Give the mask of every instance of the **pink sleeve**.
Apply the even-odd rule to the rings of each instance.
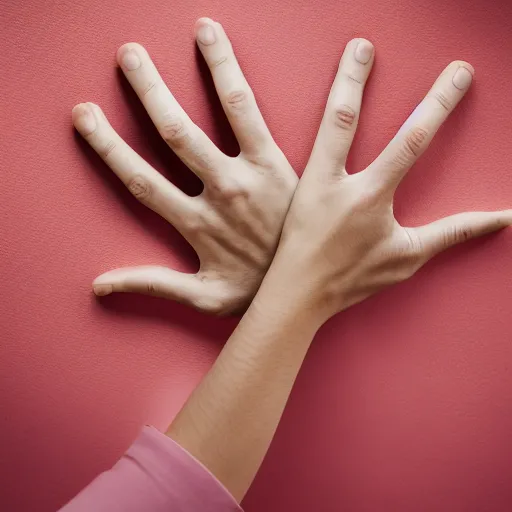
[[[152,427],[145,427],[137,439],[112,469],[101,474],[59,512],[189,512],[202,511],[217,512],[238,512],[242,510],[228,491],[204,466],[168,437]]]

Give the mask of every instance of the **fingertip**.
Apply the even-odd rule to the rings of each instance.
[[[204,46],[209,46],[215,43],[217,40],[218,35],[216,29],[217,24],[211,19],[206,17],[202,17],[197,20],[195,26],[195,35],[197,42]]]
[[[469,71],[473,77],[475,74],[475,70],[474,68],[469,62],[461,60],[455,60],[449,65],[458,68],[462,67]]]
[[[473,81],[474,77],[475,71],[472,65],[465,61],[453,61],[447,68],[452,75],[452,82],[456,89],[458,89],[461,91],[466,91],[471,85]]]
[[[368,40],[364,38],[356,38],[351,40],[347,46],[353,46],[354,48],[353,53],[355,60],[361,64],[365,65],[369,63],[373,58],[375,49],[373,44]]]
[[[368,46],[372,48],[374,48],[374,47],[373,43],[369,40],[363,37],[356,37],[349,42],[349,44],[359,44],[361,43]]]
[[[130,50],[132,43],[129,42],[124,44],[119,47],[116,53],[116,60],[119,66],[122,64],[122,59],[125,53]]]
[[[77,119],[87,111],[87,104],[85,103],[80,103],[75,105],[72,109],[72,114],[71,112],[73,123],[74,123],[76,119]]]
[[[116,60],[119,66],[126,69],[130,71],[136,69],[140,66],[140,59],[139,55],[143,55],[146,50],[141,44],[134,42],[128,42],[119,47],[116,53]]]
[[[109,284],[95,284],[97,285],[93,285],[93,291],[96,296],[105,296],[111,294],[113,291],[113,286]]]
[[[109,271],[95,278],[92,284],[93,293],[97,296],[103,296],[111,294],[113,291],[112,279],[111,274],[112,271]]]
[[[120,269],[116,269],[105,272],[97,277],[93,280],[92,286],[107,284],[113,283],[112,282],[115,275],[119,270]]]
[[[96,130],[96,120],[92,108],[96,106],[91,103],[81,103],[74,106],[71,113],[73,125],[82,136],[88,136]]]
[[[202,17],[196,20],[195,27],[196,31],[200,26],[207,24],[205,25],[212,25],[215,23],[214,20],[208,17]]]
[[[510,210],[505,210],[502,212],[503,216],[503,219],[507,226],[511,226],[512,224],[512,209],[508,209]]]
[[[118,58],[123,55],[126,51],[132,50],[136,50],[140,48],[144,48],[139,43],[133,42],[128,42],[123,44],[117,49],[116,55]]]

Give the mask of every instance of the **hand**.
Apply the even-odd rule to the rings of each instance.
[[[374,48],[367,40],[357,39],[348,43],[342,58],[310,160],[296,191],[286,219],[276,255],[252,303],[211,369],[188,400],[169,428],[168,434],[216,475],[237,500],[241,500],[253,479],[268,448],[303,360],[318,328],[330,316],[371,295],[387,285],[406,279],[436,253],[458,242],[512,224],[512,212],[461,214],[418,228],[404,228],[394,219],[392,206],[394,193],[400,181],[417,158],[426,148],[437,130],[465,93],[472,79],[473,69],[467,63],[455,62],[446,68],[415,112],[380,156],[364,171],[350,176],[346,171],[345,164],[358,120],[364,86],[373,62]]]
[[[436,132],[464,95],[471,83],[474,71],[470,65],[460,61],[452,62],[441,74],[424,99],[378,158],[364,171],[350,175],[344,167],[358,121],[364,85],[372,68],[374,49],[367,40],[357,39],[350,42],[345,49],[312,153],[291,205],[275,261],[269,273],[269,280],[287,279],[287,284],[293,283],[291,293],[296,293],[308,302],[308,310],[319,311],[321,321],[390,285],[409,278],[434,255],[454,245],[512,224],[512,211],[468,213],[451,216],[424,226],[413,228],[401,226],[393,216],[393,196],[400,182],[417,159],[426,149]]]
[[[162,137],[180,158],[204,183],[204,191],[197,197],[189,197],[168,181],[129,147],[114,130],[99,107],[91,103],[76,105],[72,114],[75,127],[127,187],[137,199],[167,220],[187,239],[199,256],[201,269],[195,274],[181,273],[168,268],[156,266],[133,267],[113,270],[98,277],[92,285],[96,295],[106,295],[112,292],[137,292],[169,298],[211,313],[225,314],[246,308],[256,292],[276,250],[284,219],[297,183],[297,176],[273,139],[258,108],[253,94],[238,64],[229,40],[220,24],[204,18],[196,23],[197,43],[210,69],[221,103],[240,145],[240,153],[235,159],[222,153],[199,127],[192,122],[166,86],[145,49],[136,43],[125,44],[118,50],[117,60],[125,75],[139,97]]]

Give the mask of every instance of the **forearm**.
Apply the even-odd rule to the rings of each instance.
[[[311,342],[320,324],[317,315],[310,311],[287,286],[287,281],[279,276],[274,267],[270,271],[255,299],[207,375],[193,393],[170,427],[167,434],[203,463],[229,490],[237,500],[241,500],[248,489],[267,451],[282,414],[296,377]]]

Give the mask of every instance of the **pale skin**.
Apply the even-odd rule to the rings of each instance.
[[[204,190],[197,198],[186,195],[146,162],[125,143],[112,127],[99,107],[91,103],[77,105],[72,112],[73,124],[137,199],[167,220],[187,239],[199,256],[200,268],[196,274],[185,274],[160,266],[144,266],[112,270],[98,277],[92,285],[96,295],[106,295],[113,292],[139,292],[163,297],[185,303],[205,312],[226,314],[247,308],[269,266],[276,249],[285,216],[298,181],[296,174],[273,139],[258,108],[254,95],[237,62],[229,41],[221,26],[211,22],[211,32],[204,35],[205,44],[199,46],[211,71],[222,105],[240,146],[240,154],[233,158],[222,153],[199,127],[188,117],[163,81],[145,49],[136,43],[125,44],[117,52],[118,63],[143,104],[162,137],[180,158],[203,182]],[[198,33],[205,26],[198,23]],[[212,32],[216,38],[211,43]]]
[[[220,356],[169,427],[167,434],[208,467],[240,502],[249,487],[267,451],[304,358],[317,330],[328,318],[392,284],[408,279],[434,255],[460,242],[512,225],[512,211],[462,213],[416,228],[402,227],[393,216],[393,198],[398,185],[472,84],[474,70],[467,62],[454,61],[442,72],[417,109],[386,148],[367,169],[351,175],[344,168],[359,118],[364,87],[376,53],[370,41],[354,38],[345,49],[327,103],[313,151],[288,210],[295,184],[288,164],[268,134],[265,149],[255,150],[267,164],[260,170],[266,178],[283,184],[280,194],[268,193],[256,180],[245,182],[246,192],[237,198],[244,212],[257,212],[242,224],[232,223],[235,202],[219,203],[204,194],[201,205],[219,222],[202,224],[211,240],[244,240],[246,227],[271,207],[274,216],[282,214],[258,259],[233,257],[229,244],[217,243],[224,248],[210,259],[211,250],[198,249],[203,269],[203,253],[215,290],[225,290],[223,308],[207,307],[197,298],[199,283],[208,284],[194,276],[178,278],[173,271],[144,270],[111,272],[95,280],[96,294],[112,291],[149,291],[214,312],[236,311],[238,299],[244,308],[258,290],[245,315],[223,349]],[[127,185],[138,175],[155,191],[147,205],[171,221],[187,237],[184,218],[169,201],[178,196],[184,205],[188,200],[123,144],[98,109],[90,105],[74,107],[74,124],[101,155],[114,139],[115,147],[104,159]],[[222,27],[209,19],[200,19],[196,26],[199,46],[211,68],[221,101],[242,86],[247,87]],[[255,127],[265,130],[251,93],[247,93],[234,118],[227,113],[241,147],[241,156],[231,162],[243,171],[257,165],[243,153],[255,138]],[[170,112],[177,104],[167,91],[154,105],[137,88],[149,81],[136,78],[124,70],[158,127],[159,112]],[[172,146],[193,169],[199,168],[194,147],[202,156],[215,149],[202,135],[196,145],[185,142]],[[128,48],[147,60],[146,70],[155,70],[142,47],[128,44],[117,55],[121,57]],[[81,119],[91,113],[97,122],[95,130],[86,131]],[[240,275],[253,276],[248,287]],[[151,89],[166,90],[159,80]],[[175,196],[166,196],[155,188],[161,187]],[[203,40],[205,27],[212,38]],[[212,173],[220,180],[220,170]]]

